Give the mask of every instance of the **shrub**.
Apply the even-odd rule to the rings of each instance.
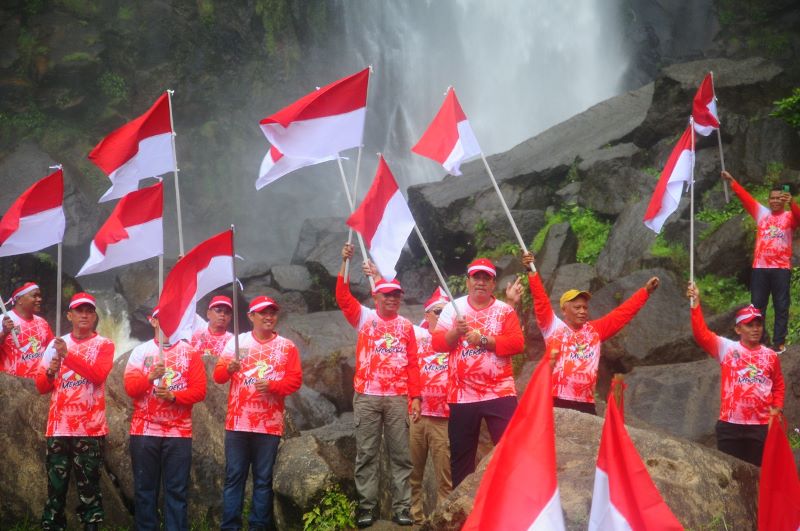
[[[800,130],[800,88],[795,88],[790,96],[780,100],[773,102],[774,108],[770,115],[783,120],[795,129]]]
[[[302,516],[304,530],[327,531],[333,531],[347,529],[352,529],[356,528],[355,516],[356,502],[348,498],[342,491],[338,484],[328,489],[318,504]]]

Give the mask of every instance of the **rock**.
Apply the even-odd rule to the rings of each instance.
[[[580,195],[578,199],[578,204],[601,214],[615,216],[621,214],[630,204],[643,197],[647,197],[652,194],[653,187],[642,171],[631,167],[632,158],[641,151],[632,144],[622,144],[602,151],[613,151],[617,157],[600,160],[589,166],[586,162],[582,162],[580,168],[585,168]]]
[[[404,302],[410,304],[424,304],[439,284],[434,269],[428,264],[420,266],[415,266],[408,268],[403,268],[398,274],[398,278],[404,290]]]
[[[729,150],[742,159],[742,164],[734,175],[743,182],[750,180],[760,182],[768,171],[770,165],[777,163],[783,166],[794,168],[800,167],[800,137],[797,131],[782,120],[766,116],[749,122],[746,134],[738,136]]]
[[[153,338],[153,329],[147,319],[158,300],[158,272],[157,265],[151,260],[145,260],[125,267],[119,270],[116,276],[115,285],[115,290],[123,296],[127,302],[131,325],[131,334],[139,340],[145,340]]]
[[[478,248],[487,249],[494,249],[505,243],[518,244],[517,240],[507,216],[503,210],[479,211],[480,217],[472,227],[476,227],[472,238]],[[524,241],[529,241],[545,226],[545,216],[543,210],[512,210],[511,214]],[[469,211],[479,213],[470,209]]]
[[[597,259],[596,270],[599,276],[606,280],[612,280],[630,273],[641,267],[644,254],[651,246],[655,239],[655,235],[642,221],[649,202],[649,198],[632,205],[620,215],[612,227],[607,243]]]
[[[272,276],[277,288],[283,291],[307,291],[312,285],[312,281],[311,276],[305,267],[297,265],[276,265],[271,270]]]
[[[577,237],[573,231],[569,222],[565,222],[552,225],[549,229],[543,246],[536,259],[536,268],[543,278],[551,278],[556,269],[563,265],[575,262],[577,253],[578,243]]]
[[[336,408],[333,403],[325,398],[318,392],[303,384],[300,390],[287,397],[285,401],[286,410],[291,416],[294,427],[298,430],[305,430],[322,426],[334,421],[336,416]]]
[[[542,277],[548,290],[552,305],[554,309],[558,310],[560,296],[566,291],[570,289],[578,289],[592,292],[593,286],[593,282],[596,277],[595,268],[588,264],[576,263],[559,266],[550,278],[544,276]]]
[[[752,237],[745,228],[745,220],[750,217],[746,214],[742,214],[734,217],[725,222],[714,232],[699,240],[696,249],[696,268],[698,275],[712,274],[722,277],[737,276],[741,281],[748,280],[751,261]]]

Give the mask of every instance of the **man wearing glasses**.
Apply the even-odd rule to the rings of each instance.
[[[191,341],[191,346],[203,356],[211,356],[215,358],[219,357],[228,341],[232,338],[232,333],[228,332],[228,327],[232,319],[233,306],[230,298],[226,296],[216,296],[211,299],[206,314],[208,321],[207,327],[197,330],[193,335]]]

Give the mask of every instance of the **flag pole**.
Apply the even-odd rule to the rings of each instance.
[[[239,348],[239,333],[238,310],[238,296],[236,282],[236,270],[235,233],[235,225],[231,223],[232,241],[232,295],[233,311],[234,345],[235,360],[238,361],[240,359]]]
[[[61,337],[61,318],[62,296],[62,242],[57,243],[57,266],[56,299],[56,337]]]
[[[719,127],[717,129],[718,147],[722,172],[726,172],[721,135],[721,122],[718,117]],[[729,195],[729,191],[727,181],[723,180],[723,186],[725,201],[728,204],[730,200]],[[712,91],[715,102],[717,101],[715,89],[714,84],[714,75],[712,70],[709,73],[711,77],[712,87]],[[719,114],[718,108],[716,113]]]
[[[346,179],[341,161],[341,159],[337,153],[337,161],[342,181],[346,194],[351,214],[354,212],[355,208],[354,202],[348,185]],[[366,249],[363,238],[359,232],[357,235],[363,259],[366,261],[368,259],[368,255]],[[374,280],[372,277],[368,277],[371,289],[374,290],[375,286]],[[343,281],[348,282],[350,281],[346,276]]]
[[[455,303],[455,300],[451,293],[447,284],[430,250],[417,225],[415,221],[414,229],[430,261],[442,288],[449,298],[457,317],[462,317]]]
[[[527,253],[528,250],[516,225],[510,211],[489,165],[483,152],[481,150],[480,154],[481,158],[494,187],[497,194],[500,199],[501,203],[511,225],[519,244],[523,252]],[[531,272],[535,273],[536,269],[533,263],[531,263],[530,268]]]
[[[10,319],[5,303],[1,295],[0,296],[0,308],[4,317]],[[20,347],[19,341],[16,330],[16,327],[12,327],[11,334],[15,346],[19,349]]]
[[[179,252],[181,258],[184,254],[184,244],[182,226],[181,203],[180,198],[179,179],[178,175],[176,147],[175,138],[176,134],[174,128],[173,113],[171,100],[174,90],[167,90],[170,115],[171,141],[173,156],[173,161],[175,166],[174,175],[174,179],[176,195],[177,224],[178,228]]]
[[[694,238],[695,234],[694,225],[694,176],[695,154],[695,138],[694,121],[692,117],[690,117],[691,138],[692,154],[690,189],[690,283],[694,284]],[[690,307],[693,307],[693,299],[690,299]]]
[[[158,299],[160,300],[161,295],[163,291],[164,277],[164,261],[163,252],[158,258]],[[164,362],[163,347],[163,333],[162,335],[160,324],[157,328],[156,333],[158,337],[159,349],[159,361]]]

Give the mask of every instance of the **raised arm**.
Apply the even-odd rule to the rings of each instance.
[[[716,359],[719,359],[719,337],[709,330],[705,321],[700,304],[700,297],[698,287],[693,283],[689,283],[686,294],[691,302],[691,324],[695,340],[702,349]]]
[[[729,172],[723,171],[721,174],[722,178],[730,183],[733,191],[741,201],[744,208],[754,219],[759,220],[759,213],[760,209],[765,208],[756,201],[733,177]]]

